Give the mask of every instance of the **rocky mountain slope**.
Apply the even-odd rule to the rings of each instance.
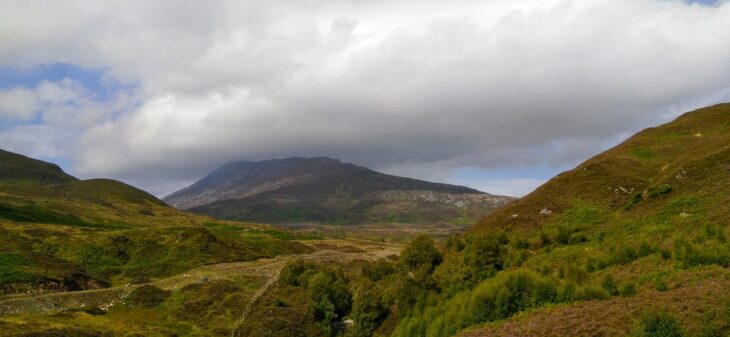
[[[510,197],[496,196],[465,187],[427,182],[421,180],[392,176],[330,158],[295,158],[268,160],[259,162],[244,161],[228,163],[192,185],[164,198],[166,202],[178,208],[221,218],[275,223],[298,222],[355,223],[376,222],[389,222],[466,223],[514,200]]]

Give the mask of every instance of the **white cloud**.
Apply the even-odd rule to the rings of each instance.
[[[0,131],[0,143],[3,149],[19,153],[36,158],[59,158],[67,154],[67,148],[71,146],[68,132],[61,131],[54,127],[45,125],[22,125]]]
[[[225,161],[299,155],[329,155],[377,168],[418,167],[417,177],[435,176],[427,167],[446,171],[465,166],[489,168],[576,162],[621,136],[666,119],[679,107],[688,109],[727,97],[730,69],[730,4],[722,3],[714,7],[659,0],[389,1],[278,0],[270,1],[157,2],[137,1],[114,3],[87,1],[60,3],[9,1],[0,15],[0,64],[7,66],[67,62],[89,68],[104,68],[106,76],[139,86],[133,98],[121,94],[116,106],[58,103],[69,90],[79,100],[88,100],[87,94],[62,83],[52,96],[62,109],[45,109],[44,120],[53,124],[69,121],[86,129],[73,154],[81,174],[121,177],[151,187],[192,180]],[[109,119],[109,109],[121,112]]]
[[[11,89],[0,91],[0,118],[19,120],[25,120],[33,118],[35,114],[35,100],[33,92],[29,90],[20,88],[15,88]]]

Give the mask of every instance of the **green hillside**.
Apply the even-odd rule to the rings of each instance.
[[[62,183],[76,181],[77,179],[63,172],[59,166],[27,157],[0,149],[0,185],[29,183],[44,184]]]
[[[611,212],[618,212],[614,216],[626,219],[638,219],[661,214],[670,218],[679,214],[671,214],[675,209],[685,213],[698,213],[690,221],[727,222],[729,210],[725,206],[729,200],[730,168],[730,104],[721,104],[688,113],[670,123],[658,127],[646,129],[617,146],[554,178],[531,194],[483,219],[474,228],[475,232],[495,230],[501,228],[539,228],[550,222],[578,204],[593,203]],[[678,207],[673,210],[666,209],[671,203]],[[544,209],[549,210],[549,215],[540,213]]]
[[[445,260],[430,276],[434,283],[400,320],[392,336],[449,336],[468,329],[467,336],[622,336],[632,333],[641,336],[660,336],[641,332],[651,328],[652,319],[663,317],[687,336],[726,336],[730,331],[730,250],[728,224],[730,212],[730,104],[722,104],[687,113],[669,124],[644,130],[617,146],[554,178],[526,197],[497,211],[478,222],[464,237],[453,239],[448,246]]]
[[[274,231],[264,226],[233,222],[222,222],[176,210],[148,193],[117,181],[105,179],[79,180],[63,172],[58,166],[1,150],[0,155],[0,268],[0,296],[23,293],[56,292],[103,288],[133,282],[145,282],[178,273],[199,265],[224,262],[242,261],[288,253],[304,252],[310,250],[301,244],[291,240],[291,235]]]

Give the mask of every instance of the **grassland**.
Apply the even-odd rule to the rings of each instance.
[[[267,321],[258,318],[262,313],[257,309],[251,318],[246,315],[254,301],[263,293],[262,288],[277,283],[281,270],[288,262],[296,259],[344,267],[358,265],[355,261],[374,260],[396,254],[400,251],[398,246],[366,242],[335,240],[304,241],[312,253],[285,255],[253,261],[215,264],[195,268],[176,275],[141,285],[129,285],[99,290],[18,296],[0,299],[0,336],[62,336],[66,335],[95,336],[119,335],[124,336],[215,336],[246,335],[252,333],[250,327]],[[289,320],[292,315],[276,316],[267,315],[267,319]],[[255,303],[256,308],[267,305],[267,299],[263,299]],[[285,300],[292,304],[295,298],[287,295]],[[266,298],[279,291],[266,292]]]
[[[58,166],[8,152],[2,151],[0,155],[0,234],[0,294],[41,293],[105,288],[128,283],[141,283],[173,275],[200,265],[227,262],[244,261],[283,254],[308,252],[309,248],[296,241],[307,237],[283,232],[267,226],[236,222],[219,221],[206,217],[182,212],[170,207],[148,193],[117,181],[105,179],[79,180],[63,172]]]

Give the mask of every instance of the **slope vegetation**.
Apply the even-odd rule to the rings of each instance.
[[[58,166],[5,151],[0,151],[0,264],[0,296],[5,294],[59,292],[103,288],[126,282],[144,282],[176,273],[202,264],[241,261],[287,253],[305,252],[309,249],[294,241],[295,237],[265,226],[219,221],[178,211],[148,193],[117,181],[105,179],[79,180],[63,172]]]
[[[421,292],[414,305],[403,310],[393,336],[450,336],[472,326],[468,336],[623,336],[633,332],[639,336],[725,336],[730,330],[730,244],[728,229],[730,192],[730,104],[720,104],[688,113],[668,124],[644,130],[617,146],[554,178],[529,195],[487,216],[462,238],[454,238],[449,243],[444,261],[429,276],[433,283]],[[656,329],[672,329],[664,334],[650,334]]]

